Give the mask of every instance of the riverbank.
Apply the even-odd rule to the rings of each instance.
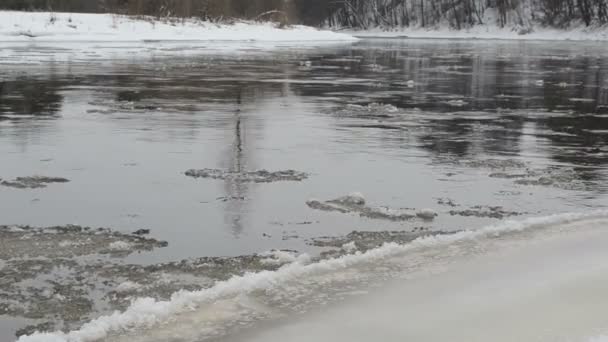
[[[502,28],[495,25],[478,25],[468,28],[459,30],[446,27],[420,28],[407,28],[385,29],[379,28],[364,30],[346,30],[345,33],[360,38],[397,38],[401,39],[405,38],[428,39],[472,39],[527,40],[539,40],[562,41],[568,40],[577,41],[608,41],[608,26],[587,27],[583,25],[574,26],[569,29],[560,29],[537,26],[531,28],[523,29],[519,27],[506,27]]]
[[[121,15],[103,14],[0,11],[0,42],[7,42],[90,41],[134,42],[143,41],[247,41],[273,42],[306,41],[310,42],[323,41],[353,41],[357,39],[347,34],[334,32],[327,30],[320,30],[310,27],[297,25],[293,26],[279,27],[275,23],[265,22],[240,21],[232,23],[223,23],[219,24],[195,19],[188,20],[174,19],[157,19],[150,17],[135,18]]]

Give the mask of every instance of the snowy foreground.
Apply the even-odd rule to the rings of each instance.
[[[441,267],[417,278],[397,281],[372,294],[353,299],[322,311],[295,318],[281,325],[249,331],[230,342],[275,342],[288,340],[292,342],[316,341],[323,342],[343,341],[356,342],[369,341],[379,337],[383,341],[418,341],[433,342],[456,341],[490,341],[494,342],[535,341],[607,342],[608,338],[603,334],[606,324],[605,308],[607,303],[605,289],[608,282],[606,262],[608,255],[605,248],[608,238],[605,228],[608,220],[597,219],[555,223],[553,227],[538,236],[522,234],[528,239],[493,241],[487,248],[493,250],[482,258],[465,259],[446,267]]]
[[[220,24],[191,20],[173,22],[141,19],[135,19],[124,16],[108,14],[95,14],[31,12],[0,11],[0,42],[38,42],[61,41],[118,41],[127,42],[157,40],[176,41],[249,41],[272,42],[306,41],[310,42],[323,41],[353,41],[357,39],[348,34],[326,31],[304,26],[293,26],[281,29],[270,23],[239,22],[232,24]]]
[[[256,309],[268,313],[268,307],[254,305],[246,299],[249,294],[281,292],[284,301],[302,294],[301,289],[312,285],[307,280],[315,279],[327,287],[336,279],[366,270],[365,265],[372,265],[392,259],[397,263],[413,262],[405,281],[399,281],[380,292],[327,309],[321,314],[313,312],[308,316],[299,317],[298,321],[252,331],[242,335],[244,341],[286,341],[328,341],[368,341],[379,335],[386,341],[401,341],[408,337],[415,341],[578,341],[595,336],[593,327],[605,327],[603,311],[607,303],[602,294],[607,283],[608,237],[605,228],[608,223],[608,211],[572,213],[504,222],[477,230],[463,231],[454,234],[422,237],[406,245],[390,243],[369,251],[316,262],[305,255],[289,257],[290,263],[274,271],[265,271],[237,276],[200,291],[179,291],[166,301],[144,298],[136,299],[126,311],[100,317],[71,332],[37,333],[19,338],[18,342],[58,342],[129,341],[164,342],[171,338],[182,341],[194,340],[202,328],[213,329],[225,321],[238,321]],[[482,257],[472,257],[483,250],[490,251]],[[137,330],[137,339],[132,335],[120,335]],[[240,342],[238,335],[230,341]],[[597,337],[590,341],[604,341]]]

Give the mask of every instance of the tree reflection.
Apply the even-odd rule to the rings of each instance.
[[[61,109],[63,97],[60,93],[63,83],[53,78],[45,79],[40,79],[24,77],[13,80],[8,80],[0,82],[0,114],[48,116],[56,114]]]

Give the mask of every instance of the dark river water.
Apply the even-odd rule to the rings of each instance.
[[[124,233],[150,228],[152,237],[168,242],[167,247],[128,256],[123,262],[150,264],[200,257],[247,255],[280,248],[316,254],[324,249],[311,243],[314,238],[345,235],[353,231],[454,231],[479,228],[506,219],[608,208],[608,45],[599,43],[432,40],[364,40],[350,45],[307,47],[286,46],[271,50],[254,47],[229,54],[209,47],[188,48],[178,45],[131,47],[103,47],[6,45],[0,57],[0,178],[5,180],[34,175],[61,177],[71,180],[32,190],[0,186],[0,225],[16,224],[43,227],[71,224],[108,228]],[[381,219],[313,209],[305,204],[309,199],[330,200],[355,192],[363,193],[369,206],[411,210],[430,209],[437,213],[436,219]],[[308,180],[261,183],[186,177],[186,170],[208,168],[238,172],[294,170],[308,173]]]

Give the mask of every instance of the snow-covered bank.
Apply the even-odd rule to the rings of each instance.
[[[415,265],[404,267],[411,272],[428,272],[427,266],[438,260],[442,251],[446,252],[444,258],[449,261],[459,254],[455,251],[460,247],[465,255],[478,249],[465,246],[467,242],[483,244],[502,238],[509,242],[508,233],[548,229],[553,228],[559,230],[572,222],[578,228],[590,223],[605,225],[608,213],[604,211],[564,214],[528,219],[521,221],[507,221],[477,230],[463,231],[454,234],[423,237],[405,245],[389,244],[364,253],[358,253],[313,263],[305,254],[295,258],[293,262],[275,271],[265,271],[237,276],[225,281],[217,283],[214,287],[197,291],[179,291],[166,301],[157,301],[151,298],[136,299],[127,310],[98,318],[71,332],[39,333],[19,338],[19,342],[92,342],[111,338],[115,341],[167,341],[167,337],[157,330],[149,337],[145,332],[171,320],[175,326],[165,326],[163,333],[170,334],[174,341],[195,340],[181,337],[189,331],[179,324],[183,321],[195,333],[201,333],[202,326],[211,331],[224,329],[220,326],[226,320],[238,322],[242,314],[251,315],[252,311],[261,311],[265,317],[271,309],[266,305],[254,304],[248,299],[249,295],[264,294],[273,300],[287,301],[289,306],[293,306],[289,299],[306,299],[306,288],[313,287],[313,295],[331,288],[332,282],[356,280],[360,273],[380,271],[383,267],[375,267],[384,260],[405,255],[399,262],[413,261]],[[128,333],[136,328],[138,339]],[[113,335],[127,332],[126,337]],[[314,288],[314,284],[321,284],[323,288]],[[364,264],[370,264],[371,268],[363,268]],[[219,304],[223,305],[219,310],[214,306]]]
[[[217,24],[195,20],[177,21],[161,21],[149,19],[135,19],[130,17],[108,14],[53,13],[45,12],[28,12],[0,11],[0,42],[97,41],[113,42],[120,41],[124,42],[157,40],[174,41],[249,41],[272,42],[305,41],[309,42],[324,41],[353,41],[357,39],[350,35],[304,26],[292,26],[284,28],[279,28],[272,23],[237,22],[233,24]]]
[[[605,335],[608,319],[605,314],[608,301],[605,292],[608,281],[606,220],[591,220],[558,225],[558,232],[516,241],[503,240],[492,247],[493,251],[480,258],[474,258],[450,265],[447,270],[414,279],[399,280],[377,291],[323,310],[255,329],[223,341],[238,342],[277,342],[287,340],[293,342],[315,341],[326,342],[340,341],[361,342],[377,339],[392,342],[409,341],[442,342],[448,341],[469,342],[554,341],[603,342],[608,341]]]
[[[391,30],[376,29],[356,31],[344,31],[349,34],[359,38],[410,38],[443,39],[494,39],[517,40],[561,40],[584,41],[608,41],[608,27],[589,28],[582,26],[566,30],[550,28],[537,28],[528,33],[522,34],[517,29],[511,28],[501,28],[497,26],[485,25],[473,26],[475,27],[459,30],[444,28],[427,29],[425,28],[407,28]]]
[[[387,26],[363,30],[343,31],[360,38],[407,38],[448,39],[493,39],[516,40],[562,40],[585,41],[608,41],[608,25],[600,25],[596,23],[589,26],[580,21],[572,20],[566,29],[544,26],[537,18],[542,17],[540,13],[527,12],[510,15],[505,23],[501,24],[500,16],[495,9],[486,9],[481,20],[482,24],[476,24],[458,29],[445,20],[439,24],[422,27],[416,24],[407,27]]]

